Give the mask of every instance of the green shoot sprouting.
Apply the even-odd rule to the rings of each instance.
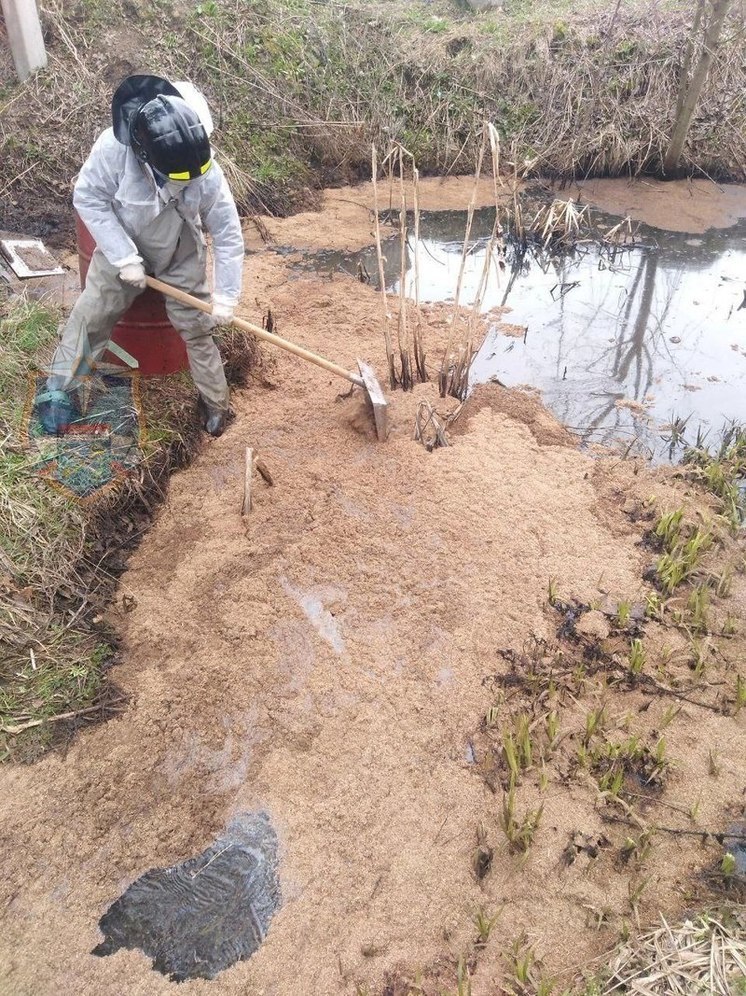
[[[642,641],[637,637],[631,641],[629,659],[629,669],[633,675],[637,675],[641,674],[644,668],[646,658]]]

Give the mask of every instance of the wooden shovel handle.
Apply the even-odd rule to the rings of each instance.
[[[229,324],[245,332],[251,333],[257,337],[293,354],[359,386],[364,387],[362,377],[292,342],[265,330],[240,318],[234,317]],[[145,276],[148,286],[182,303],[209,314],[212,313],[212,305],[151,276]]]

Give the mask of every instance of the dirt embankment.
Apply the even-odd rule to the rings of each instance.
[[[717,864],[720,852],[685,834],[640,836],[647,825],[725,829],[741,792],[746,733],[723,688],[719,705],[697,705],[700,693],[668,698],[655,689],[688,674],[689,646],[674,627],[650,625],[650,684],[629,682],[613,660],[628,653],[627,623],[614,630],[618,602],[641,603],[651,554],[639,541],[656,510],[684,503],[694,516],[702,503],[679,481],[617,458],[598,462],[577,450],[545,412],[488,388],[464,414],[452,446],[429,453],[411,438],[418,401],[449,409],[431,384],[392,397],[392,433],[379,445],[359,399],[335,400],[342,383],[283,354],[275,354],[235,404],[238,419],[225,436],[209,444],[193,468],[174,478],[166,507],[125,575],[111,618],[123,632],[125,655],[116,680],[131,701],[121,717],[81,735],[65,757],[49,756],[33,767],[0,769],[3,800],[0,957],[0,989],[16,996],[46,996],[61,990],[85,996],[153,996],[173,989],[137,950],[97,959],[98,919],[129,884],[150,867],[166,866],[202,851],[238,811],[267,811],[280,837],[283,904],[259,953],[209,982],[185,982],[185,994],[355,994],[399,991],[392,980],[419,977],[425,993],[455,988],[455,965],[463,956],[472,968],[474,996],[492,995],[513,971],[505,952],[532,950],[547,975],[566,977],[611,946],[626,923],[655,923],[659,912],[675,918],[693,898],[711,895],[701,873]],[[299,275],[279,255],[264,249],[248,258],[243,311],[254,318],[270,304],[282,333],[351,367],[361,353],[381,364],[380,302],[372,290],[348,278]],[[597,783],[577,761],[591,713],[605,716],[586,748],[636,736],[653,750],[665,728],[666,784],[627,826],[624,808],[605,808]],[[517,818],[543,805],[538,830],[522,856],[500,828],[507,796],[500,738],[545,689],[541,669],[551,665],[562,675],[555,705],[564,740],[522,772],[516,791]],[[241,521],[244,446],[254,446],[273,471],[274,487],[255,482],[252,515]],[[588,620],[558,637],[560,597],[596,607]],[[746,588],[738,577],[728,606],[735,619],[746,619]],[[479,910],[498,919],[482,944],[475,943]],[[435,325],[428,332],[434,356],[444,331]],[[728,668],[741,646],[736,634],[726,651]],[[485,867],[474,868],[478,845],[491,855]],[[629,835],[639,841],[624,859]]]

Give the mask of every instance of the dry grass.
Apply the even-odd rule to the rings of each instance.
[[[716,913],[701,915],[671,928],[662,917],[661,927],[623,946],[611,963],[608,978],[600,992],[600,996],[627,993],[642,996],[741,996],[746,992],[746,912],[743,907],[736,907]]]

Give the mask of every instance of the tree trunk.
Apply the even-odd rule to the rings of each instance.
[[[691,60],[691,50],[688,50],[677,105],[675,119],[668,150],[664,159],[663,167],[665,174],[669,175],[676,171],[686,140],[693,116],[718,45],[725,21],[733,0],[699,0],[699,6],[695,20],[693,32],[697,30],[705,5],[711,3],[711,13],[704,30],[703,46],[691,80],[688,80],[688,71]],[[692,38],[692,47],[697,41]]]

